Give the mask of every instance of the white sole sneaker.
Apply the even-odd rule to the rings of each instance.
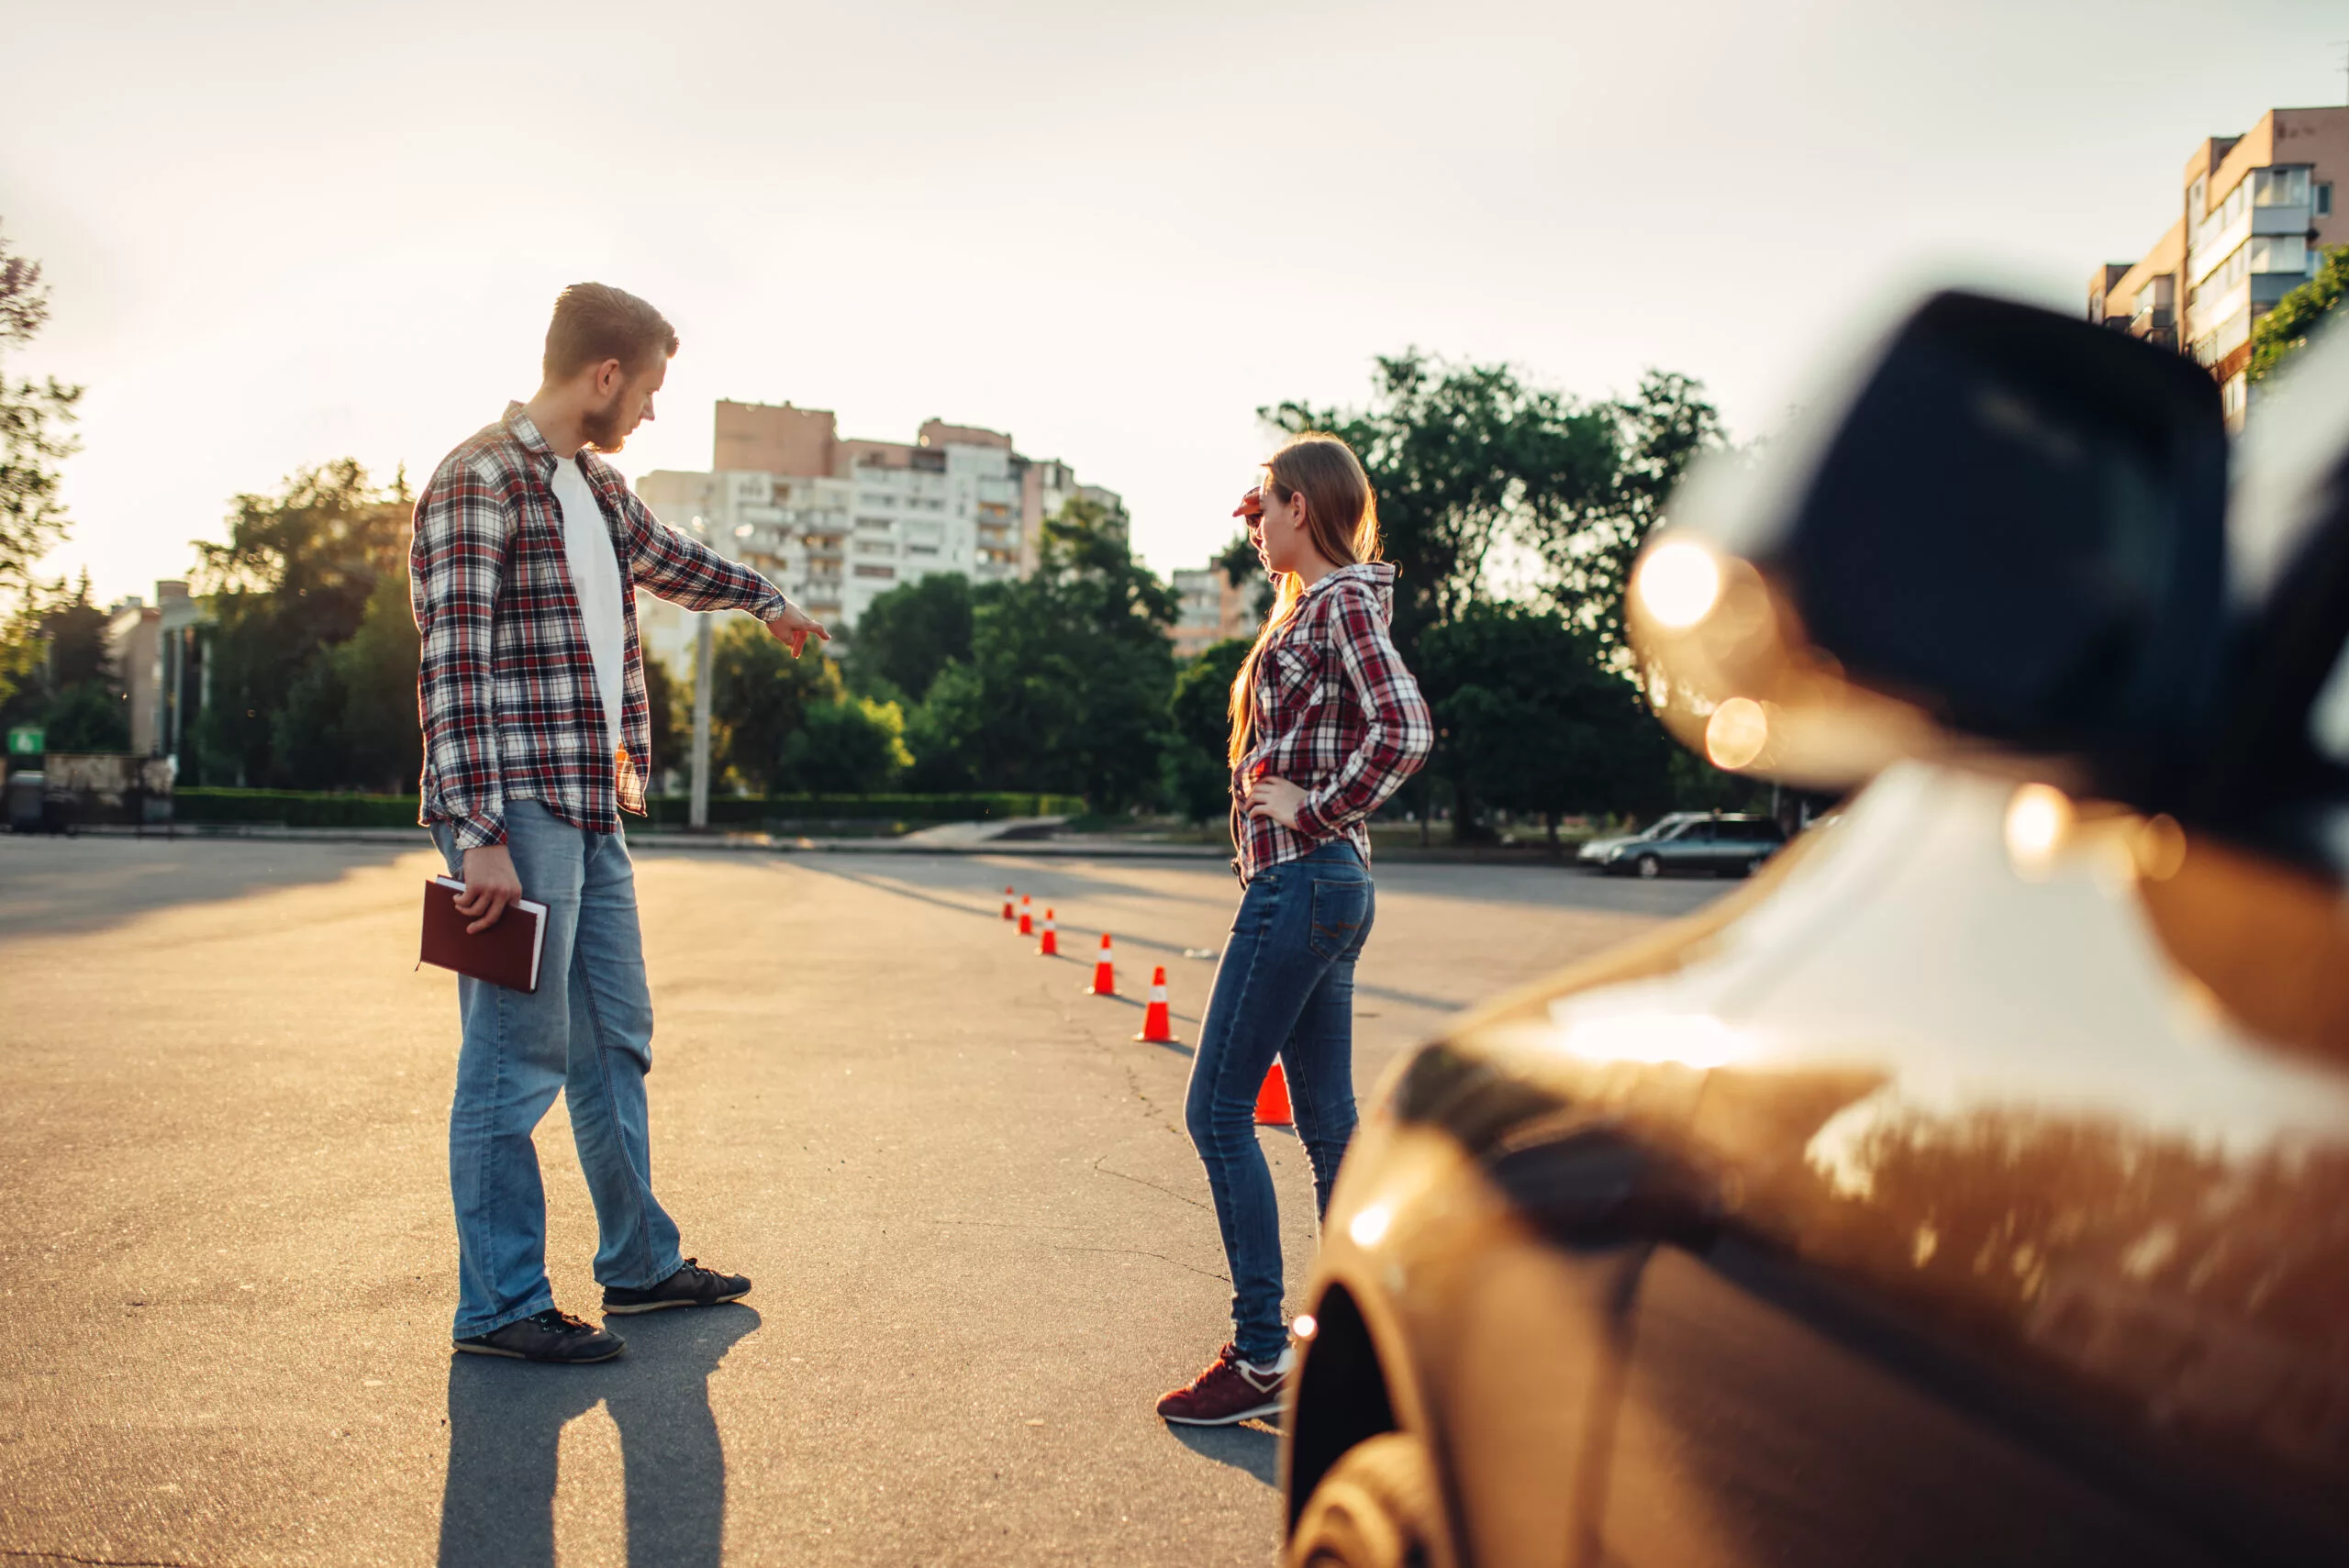
[[[1268,1403],[1215,1418],[1187,1418],[1163,1414],[1161,1418],[1171,1424],[1199,1427],[1229,1426],[1249,1420],[1276,1416],[1282,1411],[1283,1400],[1275,1399]]]
[[[688,1299],[679,1299],[631,1305],[605,1305],[602,1309],[604,1316],[631,1315],[673,1308],[703,1307],[729,1304],[744,1299],[750,1292],[743,1292],[713,1298],[707,1302]]]

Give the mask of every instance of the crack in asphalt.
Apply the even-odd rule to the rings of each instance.
[[[1054,1247],[1054,1251],[1072,1251],[1145,1257],[1165,1262],[1181,1269],[1230,1284],[1230,1277],[1223,1273],[1205,1270],[1157,1252],[1133,1249],[1083,1247]]]
[[[1167,1115],[1143,1086],[1141,1077],[1133,1062],[1122,1060],[1119,1064],[1127,1076],[1130,1087],[1135,1098],[1145,1106],[1147,1112],[1167,1131],[1178,1137],[1188,1136]]]
[[[1104,1162],[1108,1156],[1104,1155],[1094,1161],[1092,1168],[1097,1173],[1113,1176],[1149,1187],[1197,1207],[1210,1208],[1210,1205],[1147,1179],[1134,1176],[1123,1172],[1106,1168]]]

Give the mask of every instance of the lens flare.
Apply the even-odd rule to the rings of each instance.
[[[1292,1321],[1291,1331],[1294,1338],[1300,1341],[1311,1340],[1318,1330],[1318,1321],[1312,1314],[1300,1313]]]
[[[1761,704],[1750,698],[1739,696],[1727,699],[1715,709],[1706,727],[1705,742],[1708,757],[1715,766],[1726,770],[1742,769],[1753,762],[1764,751],[1769,737],[1768,715]]]
[[[1638,569],[1636,589],[1642,608],[1664,628],[1678,630],[1693,627],[1709,614],[1720,597],[1722,573],[1711,552],[1697,543],[1686,539],[1666,541],[1651,552]]]
[[[2130,845],[2138,872],[2149,881],[2167,881],[2182,870],[2188,852],[2187,836],[2179,824],[2171,816],[2155,815],[2140,824]]]
[[[2019,872],[2033,876],[2043,873],[2069,835],[2075,816],[2073,803],[2063,791],[2043,782],[2021,785],[2011,797],[2004,820],[2004,840],[2011,862]]]

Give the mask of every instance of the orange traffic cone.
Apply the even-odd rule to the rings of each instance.
[[[1176,1043],[1172,1033],[1165,968],[1156,965],[1153,972],[1142,1029],[1134,1039],[1140,1041],[1153,1043]]]
[[[1002,918],[1008,921],[1013,920],[1017,917],[1014,906],[1014,890],[1008,885],[1004,891],[1005,898],[1002,915]]]
[[[1089,993],[1097,995],[1114,995],[1116,992],[1112,946],[1110,934],[1103,932]]]
[[[1276,1057],[1261,1088],[1254,1113],[1254,1119],[1257,1125],[1285,1127],[1294,1125],[1283,1064]]]
[[[1049,906],[1045,912],[1038,949],[1038,956],[1057,956],[1058,952],[1054,912]]]
[[[1032,920],[1030,906],[1030,899],[1028,895],[1020,895],[1019,902],[1019,907],[1017,934],[1024,937],[1033,933]]]

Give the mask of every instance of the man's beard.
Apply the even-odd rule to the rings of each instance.
[[[588,412],[582,417],[582,430],[588,448],[600,453],[612,454],[621,450],[629,431],[623,428],[623,409],[628,406],[631,389],[624,385],[604,407]]]

